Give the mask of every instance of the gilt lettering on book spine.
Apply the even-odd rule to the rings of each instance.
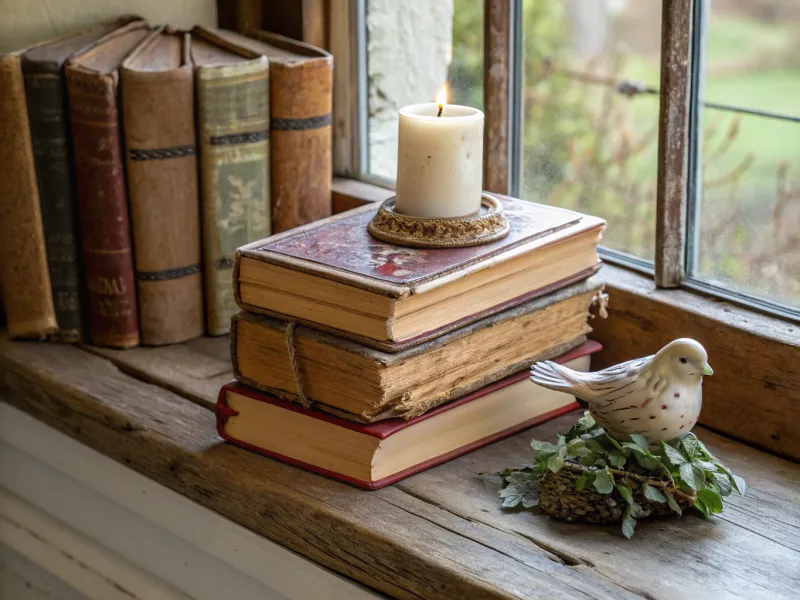
[[[201,176],[208,332],[212,334],[224,334],[230,329],[230,317],[237,311],[231,284],[235,253],[238,247],[271,234],[269,163],[269,86],[266,59],[261,60],[234,66],[200,67],[197,72],[198,103],[200,130]]]

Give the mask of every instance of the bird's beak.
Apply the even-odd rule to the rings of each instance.
[[[708,376],[712,376],[714,372],[713,371],[713,370],[707,362],[703,367],[702,374]]]

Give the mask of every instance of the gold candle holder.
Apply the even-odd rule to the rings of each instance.
[[[396,245],[425,248],[455,248],[482,245],[502,239],[507,236],[510,230],[510,225],[503,213],[501,202],[495,197],[484,192],[481,197],[481,208],[478,213],[462,217],[442,218],[429,218],[406,215],[394,211],[395,198],[393,197],[383,202],[368,226],[368,232],[374,237],[382,241]]]

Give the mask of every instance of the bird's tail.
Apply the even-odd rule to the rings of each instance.
[[[550,361],[533,363],[530,373],[530,378],[534,383],[553,390],[569,393],[574,395],[577,389],[583,387],[578,377],[576,372],[569,368]]]

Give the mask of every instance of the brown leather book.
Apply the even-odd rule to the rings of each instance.
[[[380,350],[310,328],[291,325],[286,321],[242,312],[234,317],[231,351],[235,377],[246,384],[293,401],[310,400],[321,404],[323,409],[350,420],[370,422],[399,416],[409,418],[514,373],[527,369],[533,361],[550,358],[581,344],[592,328],[586,323],[590,306],[603,288],[602,280],[596,276],[488,317],[397,353]]]
[[[272,224],[274,232],[278,233],[331,215],[332,147],[332,100],[333,58],[329,53],[313,46],[278,35],[259,30],[251,30],[248,37],[221,29],[220,34],[234,42],[266,56],[270,63],[270,110],[271,114],[270,141]]]
[[[141,336],[143,344],[160,345],[181,342],[203,334],[203,303],[200,224],[194,120],[194,91],[189,34],[166,28],[155,31],[142,42],[123,63],[120,70],[128,184],[134,244]]]
[[[83,300],[77,223],[67,102],[63,66],[70,57],[118,29],[141,19],[134,16],[124,16],[33,47],[22,54],[21,60],[42,218],[52,294],[59,330],[54,339],[69,342],[77,342],[83,338]]]
[[[139,343],[138,315],[131,236],[118,105],[118,68],[122,61],[151,31],[144,21],[116,32],[94,47],[71,60],[65,68],[69,101],[78,209],[88,304],[88,325],[90,342],[96,345],[123,348],[135,346]]]
[[[605,224],[602,219],[545,205],[505,197],[501,202],[511,230],[506,238],[485,245],[462,248],[433,249],[400,247],[377,240],[366,229],[379,206],[368,205],[241,247],[237,252],[234,270],[234,293],[241,309],[304,323],[391,352],[414,346],[449,331],[589,276],[599,265],[596,248]]]
[[[2,297],[9,335],[15,338],[41,338],[57,331],[57,323],[52,299],[39,200],[19,52],[0,56],[0,160],[0,279],[2,283]]]
[[[232,275],[235,252],[238,247],[270,235],[269,142],[269,76],[267,59],[260,54],[235,45],[208,29],[196,26],[192,31],[192,57],[195,69],[203,231],[206,321],[208,334],[221,335],[230,331],[231,317],[237,310],[232,288]]]

